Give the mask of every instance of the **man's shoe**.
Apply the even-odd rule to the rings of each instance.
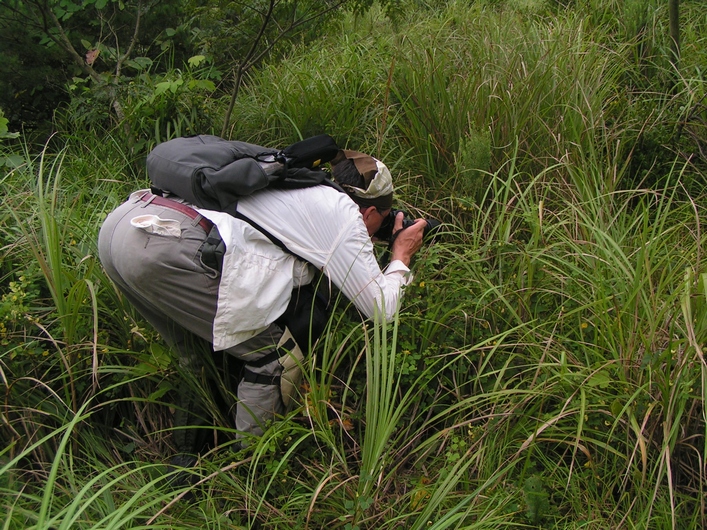
[[[198,480],[198,476],[187,469],[196,467],[197,457],[193,455],[183,454],[178,454],[173,457],[167,467],[168,483],[173,487],[178,488],[195,484]]]

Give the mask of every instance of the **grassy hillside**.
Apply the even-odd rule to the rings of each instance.
[[[340,528],[344,529],[617,528],[704,528],[707,366],[702,352],[707,338],[707,273],[705,211],[707,8],[699,1],[681,4],[682,53],[679,65],[670,62],[667,6],[662,2],[595,0],[571,3],[512,1],[407,3],[391,20],[376,10],[322,29],[322,39],[252,73],[236,103],[230,137],[278,147],[326,131],[343,146],[372,153],[390,166],[399,192],[397,207],[444,221],[444,235],[419,254],[397,323],[388,327],[364,321],[343,302],[309,362],[301,405],[246,450],[233,451],[232,384],[220,375],[218,358],[203,381],[180,371],[171,351],[110,284],[96,257],[96,236],[103,218],[133,190],[147,185],[144,153],[165,136],[141,122],[138,145],[128,147],[121,127],[103,132],[82,126],[70,108],[57,116],[57,134],[38,148],[27,138],[0,138],[4,209],[0,210],[0,440],[0,518],[4,528]],[[171,454],[171,408],[184,384],[201,393],[213,418],[213,449],[202,456],[189,484],[171,485],[163,477]],[[210,116],[220,116],[227,102],[212,95],[201,102]],[[177,135],[190,110],[166,129]]]

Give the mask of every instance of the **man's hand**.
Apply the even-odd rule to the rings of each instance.
[[[417,219],[413,225],[405,229],[402,228],[404,216],[403,212],[398,212],[395,221],[393,231],[395,237],[391,251],[391,260],[401,260],[408,267],[412,257],[422,247],[424,229],[426,225],[425,219]]]

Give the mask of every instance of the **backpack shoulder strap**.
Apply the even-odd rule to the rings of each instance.
[[[346,193],[346,192],[341,185],[340,185],[332,179],[330,178],[325,178],[321,183],[322,185],[326,185],[336,190],[341,193]]]
[[[243,214],[236,209],[232,213],[233,216],[249,224],[265,236],[276,246],[288,254],[302,261],[309,263],[309,260],[307,260],[290,250],[283,242],[253,220]]]
[[[237,210],[237,202],[232,208],[230,212],[233,216],[249,224],[264,235],[275,245],[286,253],[291,255],[300,260],[309,263],[309,261],[303,258],[289,249],[283,242],[257,223]],[[319,185],[326,185],[342,193],[346,191],[337,183],[329,178],[324,178]]]

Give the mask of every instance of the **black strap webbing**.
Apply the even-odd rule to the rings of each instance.
[[[273,351],[254,361],[246,361],[246,366],[260,368],[284,356],[296,346],[294,339],[290,339],[280,347],[274,349]]]
[[[271,386],[278,386],[280,383],[280,376],[269,376],[261,374],[257,374],[250,371],[246,368],[244,372],[243,380],[248,383]]]
[[[286,253],[291,255],[300,260],[308,263],[310,262],[293,252],[279,239],[273,235],[257,223],[237,210],[237,202],[229,208],[231,215],[249,224],[264,235],[274,244]],[[336,182],[328,178],[324,178],[321,184],[327,185],[342,193],[346,193],[344,189]]]
[[[233,216],[249,224],[264,235],[275,245],[285,252],[304,262],[308,262],[308,261],[292,251],[279,239],[273,235],[257,223],[236,210],[232,212]]]

